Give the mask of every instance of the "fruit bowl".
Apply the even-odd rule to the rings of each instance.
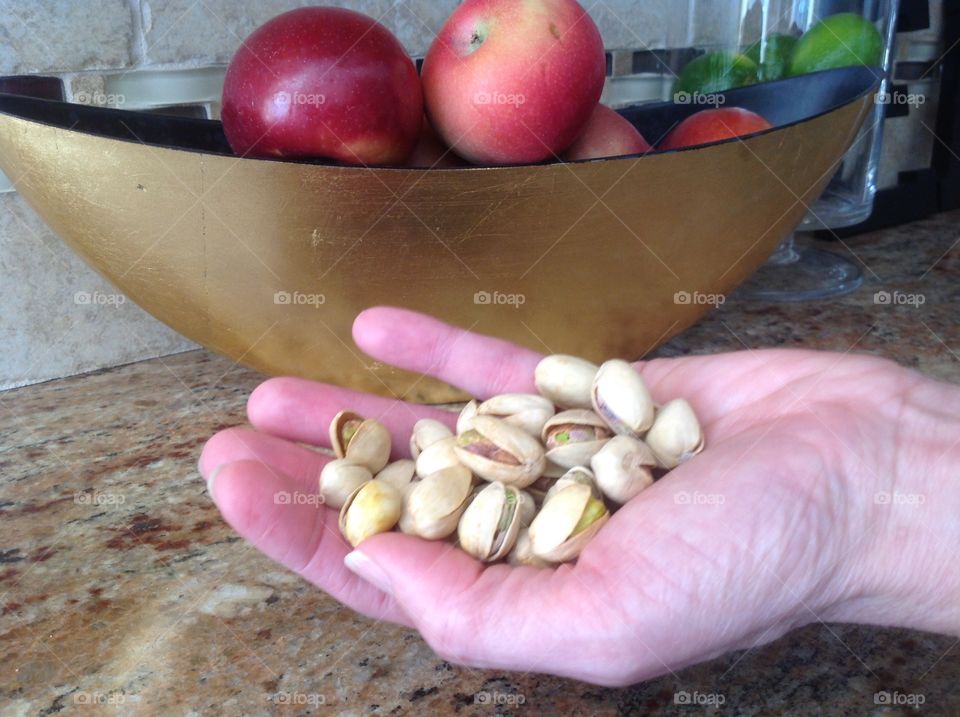
[[[644,156],[511,167],[426,170],[337,166],[318,162],[235,158],[217,122],[82,106],[0,94],[0,165],[34,209],[84,260],[152,315],[205,347],[270,374],[296,375],[423,402],[455,401],[461,394],[445,384],[368,361],[351,341],[351,323],[359,310],[386,303],[427,312],[465,328],[496,335],[546,352],[575,354],[593,359],[642,356],[687,327],[752,274],[795,227],[831,177],[870,108],[879,73],[869,68],[844,68],[720,93],[724,103],[764,114],[776,127],[745,139]],[[651,103],[620,110],[652,141],[702,106]]]

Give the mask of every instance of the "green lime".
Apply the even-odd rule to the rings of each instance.
[[[685,66],[675,84],[674,93],[684,92],[691,94],[710,94],[746,85],[755,84],[758,80],[758,65],[752,60],[743,54],[728,52],[714,52],[697,57]]]
[[[789,74],[793,76],[824,70],[856,65],[875,66],[881,64],[883,52],[883,39],[875,25],[862,16],[854,13],[841,13],[826,18],[806,32],[797,43],[790,63]]]
[[[759,66],[759,79],[764,82],[782,79],[787,76],[789,66],[798,38],[789,35],[774,33],[767,36],[763,42],[758,42],[748,48],[744,53]],[[761,52],[765,56],[761,62]]]

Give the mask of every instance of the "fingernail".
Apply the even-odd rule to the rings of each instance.
[[[378,588],[389,595],[393,595],[392,585],[388,575],[372,560],[360,551],[354,550],[346,555],[344,559],[345,566],[360,577]]]
[[[213,491],[214,482],[217,476],[225,466],[225,464],[221,464],[214,469],[206,480],[206,484],[208,492],[212,498],[214,494]]]

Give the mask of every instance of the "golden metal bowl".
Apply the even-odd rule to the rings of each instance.
[[[418,401],[443,402],[461,397],[445,384],[370,362],[351,341],[351,324],[359,310],[384,303],[425,311],[460,326],[495,335],[544,351],[571,353],[597,360],[613,356],[640,357],[697,320],[710,307],[701,297],[730,292],[754,272],[799,221],[828,180],[866,117],[877,76],[863,68],[840,70],[731,91],[726,104],[758,110],[778,127],[747,139],[669,153],[568,164],[445,170],[370,169],[303,162],[242,159],[230,155],[218,123],[78,106],[9,95],[0,96],[0,165],[34,209],[80,256],[152,315],[198,343],[268,373],[297,375]],[[700,107],[663,104],[623,110],[651,140]]]

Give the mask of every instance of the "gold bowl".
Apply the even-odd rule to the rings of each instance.
[[[33,208],[83,259],[151,314],[199,344],[270,374],[296,375],[417,401],[441,402],[459,399],[461,393],[439,382],[369,361],[351,341],[351,323],[360,310],[383,303],[419,310],[472,330],[496,335],[545,352],[571,353],[594,359],[640,357],[696,321],[710,306],[709,297],[730,293],[759,267],[798,222],[829,179],[864,120],[878,82],[867,68],[850,68],[730,91],[725,102],[764,113],[777,127],[749,138],[673,152],[566,164],[433,170],[346,167],[312,162],[236,158],[229,153],[219,123],[73,105],[0,94],[0,165]],[[700,107],[658,103],[621,110],[651,140]]]

